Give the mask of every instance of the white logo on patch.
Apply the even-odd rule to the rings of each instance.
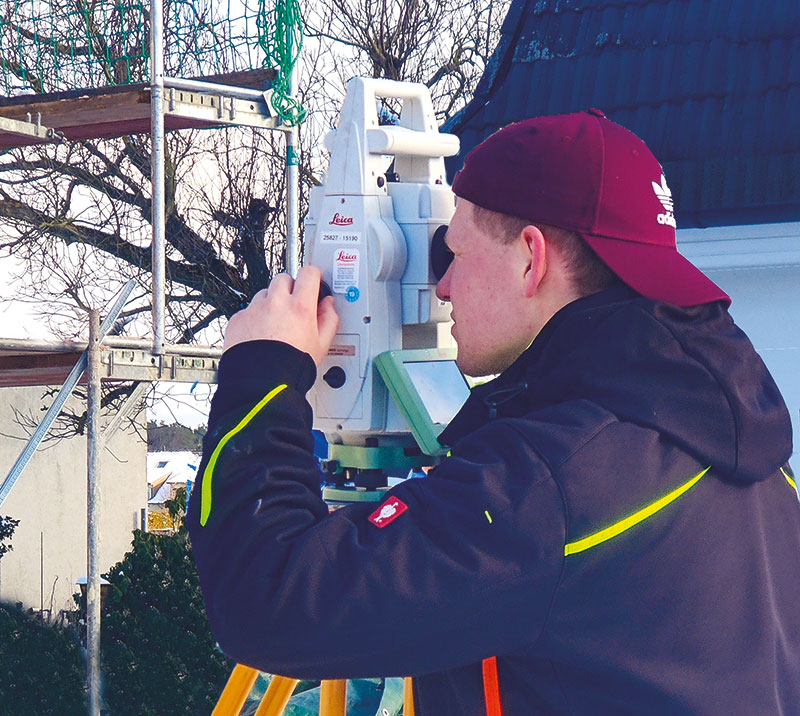
[[[392,504],[387,504],[381,508],[379,515],[374,520],[377,524],[392,516],[396,514],[397,510],[396,506]]]
[[[377,527],[382,528],[388,525],[407,510],[408,506],[398,498],[392,497],[372,514],[368,519]]]
[[[659,224],[666,225],[676,228],[676,222],[674,216],[674,205],[671,191],[667,185],[665,176],[662,173],[661,180],[661,185],[655,182],[651,182],[654,193],[661,203],[666,213],[657,214],[657,220]]]

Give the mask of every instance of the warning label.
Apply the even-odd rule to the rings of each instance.
[[[332,289],[334,293],[347,293],[350,288],[358,288],[359,282],[359,275],[360,253],[358,249],[340,249],[335,252],[334,256]]]
[[[356,356],[356,350],[355,345],[337,345],[335,344],[330,347],[328,354],[330,356]]]

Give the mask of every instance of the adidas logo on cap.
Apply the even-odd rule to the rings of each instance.
[[[661,185],[655,182],[651,182],[655,194],[664,208],[666,213],[657,214],[657,220],[659,224],[666,225],[676,228],[676,222],[674,216],[674,206],[671,191],[667,185],[665,176],[662,173],[661,180]]]

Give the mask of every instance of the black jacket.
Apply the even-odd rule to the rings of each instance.
[[[477,388],[441,438],[453,452],[427,479],[409,480],[390,491],[398,514],[380,526],[370,519],[376,505],[352,505],[329,515],[320,495],[309,408],[304,397],[316,374],[311,359],[285,344],[263,341],[237,345],[223,356],[199,476],[189,505],[189,528],[212,627],[223,649],[240,662],[287,676],[324,678],[413,674],[420,716],[477,716],[485,713],[480,661],[496,654],[504,716],[540,714],[800,714],[800,508],[786,461],[791,453],[791,424],[779,392],[759,357],[719,303],[685,310],[647,300],[622,287],[576,301],[560,311],[516,363],[495,380]],[[262,398],[279,385],[287,385],[265,402]]]

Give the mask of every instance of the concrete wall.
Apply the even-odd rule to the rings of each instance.
[[[778,384],[791,415],[794,435],[794,453],[791,463],[796,472],[800,466],[800,356],[800,222],[765,225],[726,227],[678,231],[678,249],[732,297],[732,303],[730,311],[735,321],[748,335]]]
[[[77,580],[87,575],[87,442],[85,437],[76,436],[53,443],[47,443],[37,452],[0,509],[0,514],[21,520],[11,541],[13,549],[0,560],[0,602],[23,602],[25,607],[52,609],[54,618],[61,609],[74,609],[72,594],[78,591]],[[146,507],[147,494],[146,471],[146,444],[133,431],[119,430],[103,452],[101,463],[100,550],[101,572],[105,572],[130,549],[133,529],[140,526],[140,510]],[[44,388],[0,388],[0,477],[6,475],[25,445],[25,440],[7,436],[21,436],[25,433],[14,421],[13,408],[30,412],[39,420]],[[75,408],[83,410],[86,406],[76,404]]]

